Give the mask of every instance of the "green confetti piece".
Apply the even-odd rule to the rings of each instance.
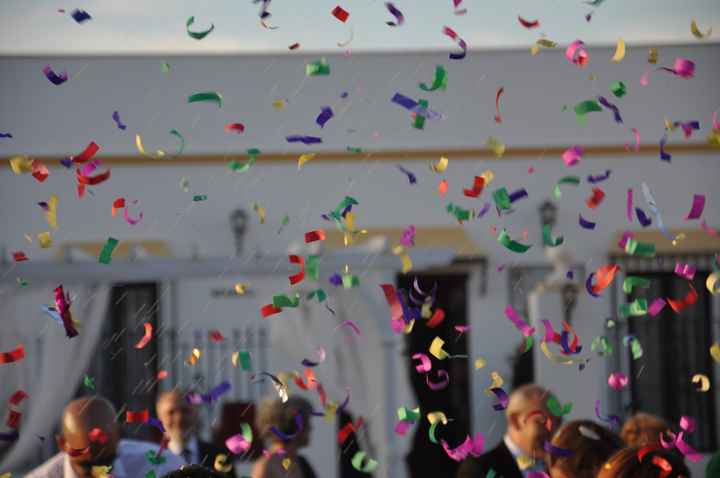
[[[192,38],[197,40],[201,40],[204,38],[214,30],[214,24],[211,24],[210,28],[204,31],[196,32],[190,30],[190,26],[193,24],[195,19],[194,16],[190,16],[186,22],[186,31],[188,35]]]
[[[166,458],[162,455],[158,456],[157,452],[153,450],[148,450],[145,455],[147,459],[151,464],[156,465],[164,464],[166,462]]]
[[[416,422],[420,419],[421,415],[419,409],[419,408],[414,409],[410,409],[405,407],[401,407],[397,409],[397,414],[400,421],[407,421]]]
[[[630,255],[650,258],[655,257],[655,244],[651,243],[646,243],[638,241],[635,239],[631,238],[627,240],[625,248],[625,252]]]
[[[578,186],[580,183],[580,178],[576,176],[566,176],[557,181],[553,191],[553,195],[555,199],[560,199],[562,195],[562,192],[560,188],[561,185],[571,185]]]
[[[176,156],[180,156],[183,152],[185,148],[185,140],[183,136],[179,131],[175,129],[170,129],[169,134],[176,136],[179,140],[180,141],[180,145],[177,152],[176,151]]]
[[[421,90],[426,91],[435,91],[439,89],[444,90],[447,88],[447,72],[442,65],[436,66],[435,75],[432,85],[428,87],[425,83],[420,83],[419,86]]]
[[[95,386],[93,378],[87,375],[85,375],[83,381],[84,386],[89,389],[91,390],[95,390]]]
[[[321,59],[311,63],[306,64],[306,76],[326,76],[330,74],[330,68],[326,58],[321,58]]]
[[[511,200],[508,192],[506,188],[502,187],[493,192],[492,196],[496,206],[500,210],[511,210]]]
[[[600,104],[595,100],[586,100],[576,104],[574,107],[574,110],[577,116],[584,116],[591,112],[598,112],[602,111]]]
[[[426,120],[424,115],[415,114],[414,120],[411,126],[416,129],[422,130],[424,129],[425,121]],[[429,104],[427,100],[419,99],[418,102],[419,106],[424,110],[428,109]]]
[[[358,277],[354,275],[347,274],[343,274],[342,279],[343,287],[346,289],[350,289],[353,287],[359,286],[360,282]]]
[[[228,165],[229,168],[234,171],[242,174],[249,170],[253,166],[255,162],[255,158],[251,158],[245,162],[240,162],[236,160],[232,160]]]
[[[529,351],[533,346],[534,344],[534,340],[532,335],[530,335],[525,337],[525,341],[524,348],[521,352],[521,353],[525,353]]]
[[[190,95],[188,98],[188,103],[203,102],[213,102],[217,104],[221,109],[222,105],[222,97],[219,93],[215,92],[200,92]]]
[[[627,92],[627,88],[625,84],[621,81],[616,81],[611,84],[610,89],[610,90],[616,97],[620,98],[624,96]]]
[[[626,336],[623,340],[624,345],[626,346],[630,345],[632,355],[634,360],[637,360],[643,356],[643,350],[641,345],[639,341],[636,337]]]
[[[454,216],[459,222],[468,221],[470,218],[470,211],[454,204],[450,203],[446,208],[447,211]]]
[[[362,148],[358,147],[353,147],[347,146],[346,150],[351,153],[359,154],[363,152]]]
[[[169,63],[167,62],[162,62],[161,65],[161,71],[164,73],[169,73],[171,68]]]
[[[636,316],[641,316],[647,314],[648,308],[648,304],[646,299],[643,298],[639,298],[631,303],[627,304],[621,304],[618,309],[619,309],[619,314],[621,317]]]
[[[300,299],[299,293],[292,298],[285,294],[280,294],[273,296],[273,306],[279,308],[283,308],[287,307],[294,308],[298,307]]]
[[[598,354],[602,356],[607,354],[608,355],[612,354],[613,348],[606,336],[599,336],[594,338],[591,344],[591,351],[595,352],[597,348]]]
[[[250,369],[251,365],[250,355],[248,351],[239,351],[238,357],[241,365],[241,369],[247,371],[251,370]]]
[[[193,202],[198,202],[207,200],[208,196],[206,195],[197,195],[193,196]]]
[[[435,436],[436,430],[440,422],[436,421],[436,422],[432,423],[429,428],[429,439],[432,443],[437,444],[438,444],[438,442]]]
[[[119,241],[111,237],[107,241],[102,250],[99,256],[99,263],[106,264],[110,264],[112,258],[112,254]]]
[[[323,289],[319,288],[311,292],[306,296],[306,300],[311,300],[316,297],[317,297],[318,302],[322,303],[323,302],[327,299],[327,295],[325,291]],[[306,270],[307,272],[307,268],[306,266]]]
[[[358,471],[365,473],[372,473],[378,466],[378,462],[375,460],[368,457],[365,452],[361,451],[356,452],[351,461],[353,467]],[[367,460],[363,466],[363,461],[367,458]]]
[[[346,196],[338,205],[332,212],[330,215],[337,219],[341,219],[342,217],[341,215],[344,210],[350,206],[357,205],[359,204],[357,200],[350,196]]]
[[[17,281],[20,287],[26,287],[29,283],[25,280],[19,277],[18,276]]]
[[[553,240],[551,230],[552,226],[548,224],[543,225],[543,244],[548,247],[556,247],[560,245],[564,242],[564,236],[559,236]]]
[[[306,258],[305,269],[306,275],[310,278],[314,280],[319,280],[319,265],[320,255],[311,255]]]
[[[624,279],[622,287],[624,292],[627,294],[631,293],[634,287],[639,287],[646,288],[650,286],[650,281],[649,279],[633,276],[629,276]]]
[[[289,224],[290,220],[289,215],[287,214],[285,214],[282,219],[281,222],[281,226],[286,226]]]
[[[496,473],[494,469],[491,468],[488,472],[486,476],[486,478],[494,478],[496,477]]]
[[[154,470],[150,470],[145,474],[145,478],[156,478],[156,474],[155,474]]]
[[[524,253],[531,248],[531,245],[526,245],[518,242],[511,239],[509,235],[504,228],[498,236],[498,242],[510,250],[517,253]]]
[[[548,398],[546,405],[551,414],[557,417],[561,417],[570,413],[573,405],[572,402],[562,405],[555,396],[551,394]]]

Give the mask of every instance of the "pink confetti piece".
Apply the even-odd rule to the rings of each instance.
[[[562,154],[562,158],[568,168],[577,165],[580,161],[582,157],[583,153],[583,149],[579,146],[576,145],[569,148]]]
[[[505,310],[505,315],[516,327],[526,337],[534,334],[535,328],[529,326],[516,312],[511,305],[508,305]]]
[[[639,131],[635,128],[631,128],[631,131],[635,138],[635,142],[634,151],[639,153],[640,149],[640,136]],[[626,143],[625,148],[626,151],[630,151],[631,147],[630,143]]]
[[[702,214],[704,209],[705,203],[705,196],[703,195],[694,194],[692,206],[690,211],[685,218],[685,220],[689,220],[698,219]]]
[[[608,385],[616,391],[620,391],[628,385],[629,381],[628,377],[624,373],[620,372],[612,372],[608,378]]]
[[[420,364],[416,365],[416,370],[420,373],[425,373],[429,372],[432,368],[431,362],[429,358],[426,354],[422,353],[417,353],[411,356],[413,360],[420,360]]]
[[[629,222],[633,223],[633,190],[634,189],[630,188],[627,190],[626,211],[626,216]]]
[[[696,268],[689,264],[683,264],[676,262],[674,270],[674,273],[679,276],[686,279],[691,280],[694,278],[696,272]]]
[[[453,40],[456,41],[462,50],[462,53],[450,53],[448,58],[455,60],[460,60],[466,57],[467,50],[467,44],[454,30],[449,27],[445,26],[442,31],[443,34],[449,37]]]
[[[662,298],[656,298],[652,303],[648,309],[648,312],[651,317],[654,317],[658,315],[664,308],[666,304],[666,301]]]
[[[585,47],[584,42],[578,39],[570,44],[567,48],[565,54],[566,58],[572,63],[580,67],[585,67],[589,59],[589,56]]]

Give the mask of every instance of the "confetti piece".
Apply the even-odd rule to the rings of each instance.
[[[712,295],[717,295],[720,291],[720,271],[716,271],[710,274],[706,280],[706,287]]]
[[[129,410],[126,411],[126,423],[144,423],[148,422],[149,418],[150,418],[148,409],[144,409],[136,412]]]
[[[463,194],[468,197],[477,198],[481,193],[483,189],[485,184],[485,180],[480,176],[475,176],[473,184],[472,189],[463,189]]]
[[[503,157],[504,154],[507,146],[497,139],[493,137],[489,137],[486,141],[485,144],[495,155],[498,159]]]
[[[21,251],[11,253],[13,254],[13,258],[15,262],[20,262],[29,260],[25,253]]]
[[[650,280],[645,278],[634,276],[627,276],[624,280],[622,286],[623,290],[626,294],[630,294],[632,292],[633,288],[637,287],[646,288],[650,286]]]
[[[196,40],[202,40],[214,30],[214,24],[212,24],[207,30],[203,31],[196,32],[190,30],[191,25],[193,25],[195,18],[194,16],[190,16],[186,22],[186,29],[188,36]]]
[[[576,104],[574,107],[574,112],[576,113],[576,117],[579,122],[585,121],[586,115],[591,112],[598,112],[602,111],[602,109],[598,102],[594,100],[586,100]]]
[[[100,254],[98,259],[99,263],[106,264],[110,264],[112,259],[112,254],[119,241],[111,237],[109,237]]]
[[[584,67],[588,64],[589,56],[585,47],[584,42],[578,39],[573,42],[568,46],[566,50],[565,55],[569,62],[576,65],[580,67]]]
[[[10,133],[0,133],[0,138],[4,139],[5,138],[13,138],[13,135]]]
[[[508,320],[510,320],[521,333],[525,336],[530,336],[534,334],[535,328],[529,326],[517,313],[511,305],[508,305],[505,310],[505,314]]]
[[[614,279],[616,273],[619,271],[620,267],[615,264],[607,264],[599,268],[593,273],[589,274],[586,284],[589,293],[595,297],[610,285]],[[595,280],[595,284],[591,286],[593,277]]]
[[[90,14],[89,14],[85,11],[80,9],[76,9],[71,12],[71,17],[79,24],[91,19],[92,18]]]
[[[546,405],[551,414],[557,417],[561,417],[568,414],[572,411],[573,403],[569,402],[563,405],[559,401],[554,395],[550,394],[546,403]]]
[[[435,337],[429,348],[429,353],[439,360],[443,360],[451,356],[442,348],[445,342],[439,337]]]
[[[153,330],[152,324],[147,321],[144,325],[144,335],[137,344],[134,345],[134,348],[138,349],[142,349],[149,343],[152,338],[152,334]]]
[[[640,136],[639,131],[635,128],[631,128],[631,131],[635,138],[635,144],[634,151],[639,153],[640,149]],[[626,151],[630,151],[630,144],[625,144],[625,149]]]
[[[626,52],[626,48],[624,40],[620,37],[617,42],[616,49],[611,61],[617,63],[621,62],[625,56]]]
[[[426,375],[426,383],[429,388],[433,391],[437,391],[441,390],[445,388],[449,385],[450,381],[449,375],[447,371],[443,370],[438,370],[436,375],[442,379],[438,382],[434,382],[430,380],[430,374]]]
[[[301,170],[305,163],[315,158],[317,154],[313,153],[306,153],[308,154],[303,154],[299,156],[298,161],[298,170]]]
[[[701,392],[705,392],[709,391],[711,387],[709,378],[703,374],[694,374],[691,380],[693,384],[701,384],[695,391]]]
[[[580,161],[582,159],[583,151],[582,147],[576,145],[569,148],[562,154],[562,158],[568,168],[577,165]]]
[[[694,277],[696,272],[696,268],[689,264],[683,264],[679,262],[676,262],[674,270],[674,273],[679,276],[688,280],[692,280]]]
[[[564,240],[563,236],[559,236],[556,238],[552,238],[552,226],[548,224],[543,225],[543,244],[548,247],[556,247],[562,244]]]
[[[620,317],[625,318],[631,316],[641,316],[647,314],[648,309],[647,300],[643,298],[639,298],[634,301],[628,304],[621,304],[618,308],[618,313]]]
[[[611,103],[603,96],[599,96],[598,101],[601,105],[613,112],[614,121],[619,124],[623,124],[623,121],[619,111],[619,108],[615,105]]]
[[[46,248],[50,248],[52,245],[52,239],[51,235],[49,231],[44,232],[40,233],[37,236],[40,247],[44,249]]]
[[[493,404],[493,409],[497,411],[501,411],[506,409],[509,403],[509,397],[507,393],[501,388],[491,388],[491,392],[495,394],[497,399],[499,403]]]
[[[514,252],[519,253],[524,253],[532,247],[531,245],[525,245],[511,239],[509,235],[504,228],[499,235],[497,241],[508,249]]]
[[[301,142],[306,145],[322,143],[322,138],[318,137],[310,136],[295,135],[291,135],[286,137],[286,141],[290,143],[297,142]]]
[[[168,377],[169,375],[169,373],[165,370],[160,370],[159,372],[158,370],[157,377],[156,375],[157,380],[162,380]]]
[[[245,126],[241,123],[228,123],[223,129],[227,132],[236,132],[240,134],[245,132]]]
[[[705,203],[705,196],[703,195],[693,194],[693,200],[691,209],[685,217],[685,220],[691,220],[698,219],[702,214],[704,209]]]
[[[499,124],[503,122],[502,117],[500,112],[499,105],[500,99],[504,92],[504,87],[500,87],[497,92],[495,101],[496,105],[496,114],[494,118],[495,122]]]
[[[200,202],[205,201],[209,198],[208,197],[207,195],[194,195],[193,198],[193,202]]]
[[[424,83],[419,83],[419,88],[424,91],[428,91],[445,90],[447,87],[447,80],[448,82],[447,72],[442,65],[437,65],[436,67],[434,79],[432,84],[428,86]]]
[[[305,275],[305,260],[303,257],[295,255],[289,255],[289,259],[290,263],[299,265],[301,270],[297,273],[289,277],[290,284],[293,285],[300,282],[304,279]]]
[[[716,363],[720,363],[720,345],[718,342],[714,342],[712,346],[710,348],[710,354]]]
[[[323,106],[319,114],[316,119],[316,123],[323,129],[325,125],[334,115],[332,108],[328,106]]]
[[[331,13],[335,18],[344,23],[346,22],[349,17],[349,12],[348,12],[338,5],[333,9]]]
[[[195,93],[189,96],[187,101],[188,103],[203,102],[214,102],[220,108],[222,108],[222,97],[219,93],[212,91],[208,92],[201,92]]]
[[[605,196],[605,194],[600,188],[594,187],[592,190],[593,193],[591,197],[586,200],[586,205],[592,209],[596,209],[602,202]]]
[[[658,68],[654,71],[664,71],[669,72],[683,79],[690,79],[694,77],[695,67],[695,63],[687,59],[680,57],[676,57],[673,68],[663,67]],[[647,86],[649,83],[649,78],[650,72],[646,72],[641,78],[640,82],[642,86]]]
[[[461,49],[462,49],[462,53],[450,53],[449,58],[453,60],[460,60],[466,57],[467,51],[467,45],[465,41],[461,38],[458,35],[454,30],[449,27],[445,26],[442,31],[443,34],[449,37],[456,42]]]
[[[540,24],[539,20],[530,21],[526,20],[520,16],[518,16],[518,20],[521,25],[525,28],[527,29],[531,29],[536,28],[540,26]]]
[[[703,34],[698,27],[698,26],[694,18],[691,22],[691,27],[690,25],[691,32],[696,39],[702,40],[710,37],[710,36],[712,32],[712,28],[709,28],[706,33]]]
[[[230,451],[235,454],[240,454],[250,449],[252,444],[253,438],[252,429],[248,423],[244,422],[240,424],[241,429],[241,433],[231,436],[225,441],[225,445],[228,449]]]
[[[118,111],[114,111],[112,115],[112,118],[116,125],[120,130],[126,130],[127,126],[121,122]]]
[[[22,360],[25,356],[25,352],[23,344],[19,344],[16,348],[10,351],[4,352],[0,352],[0,365],[8,364]]]
[[[364,451],[357,451],[354,455],[351,461],[353,468],[360,472],[369,474],[376,470],[379,464],[376,460],[368,457]]]
[[[407,176],[410,185],[417,183],[417,179],[414,173],[413,173],[407,169],[400,165],[397,165],[397,168],[403,173]]]
[[[306,76],[326,76],[330,74],[330,68],[328,63],[325,58],[321,58],[321,59],[311,63],[306,64]]]
[[[620,98],[626,95],[627,91],[627,88],[625,84],[621,81],[616,81],[611,84],[610,89],[614,96]]]
[[[394,4],[390,2],[386,2],[385,5],[388,10],[395,18],[395,22],[391,21],[387,21],[385,22],[388,26],[395,27],[402,25],[405,21],[403,13],[398,9],[396,8]]]
[[[433,172],[438,173],[444,173],[446,170],[449,163],[449,161],[447,157],[441,157],[438,161],[438,162],[434,164],[432,163],[430,164],[430,168]]]
[[[305,233],[304,240],[305,238],[305,243],[309,243],[317,241],[321,241],[325,240],[326,236],[325,231],[321,229],[310,231]]]
[[[68,81],[68,75],[66,71],[58,75],[52,68],[50,65],[46,65],[42,70],[47,79],[53,84],[57,86],[62,84]]]
[[[447,180],[441,180],[439,184],[438,185],[438,192],[441,197],[444,197],[447,192],[448,187],[448,183]]]
[[[169,63],[167,62],[162,62],[161,65],[161,71],[164,73],[169,73],[171,68]]]

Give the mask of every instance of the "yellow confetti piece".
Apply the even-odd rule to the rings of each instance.
[[[525,470],[529,468],[534,464],[534,460],[530,457],[525,455],[519,455],[516,460],[520,470]]]
[[[234,289],[237,295],[243,295],[246,293],[248,285],[241,283],[236,283],[234,287]]]
[[[700,384],[699,388],[696,389],[696,391],[705,392],[709,391],[711,387],[709,378],[703,374],[695,374],[692,378],[692,384]]]
[[[415,322],[416,322],[415,319],[413,319],[404,327],[403,332],[403,333],[408,334],[412,332]]]
[[[558,44],[548,39],[542,38],[536,41],[535,45],[532,46],[530,51],[533,56],[537,55],[541,51],[541,47],[546,48],[555,48]]]
[[[219,454],[215,456],[214,465],[214,469],[219,472],[224,473],[229,473],[232,469],[232,464],[227,464],[227,455],[223,454]]]
[[[715,129],[717,130],[712,130],[708,135],[707,140],[708,144],[716,146],[720,146],[720,129]]]
[[[313,153],[308,153],[306,154],[302,154],[298,159],[298,170],[302,169],[305,163],[315,158],[317,154]]]
[[[712,32],[712,28],[709,28],[705,34],[702,33],[699,29],[697,24],[694,18],[691,22],[691,32],[695,38],[700,39],[700,40],[708,38],[711,34]]]
[[[612,59],[613,62],[618,63],[622,61],[625,56],[626,52],[626,48],[624,40],[621,38],[619,38],[617,44],[615,53]]]
[[[265,208],[261,207],[258,203],[254,202],[252,203],[253,209],[256,213],[257,213],[259,218],[260,224],[264,224],[265,222],[266,212]]]
[[[186,363],[190,364],[188,365],[196,365],[201,356],[201,351],[197,348],[193,348],[190,356],[186,359]]]
[[[495,396],[491,390],[493,388],[501,388],[504,383],[504,381],[500,374],[496,371],[492,371],[490,375],[491,376],[492,384],[484,390],[485,394],[489,396]]]
[[[677,246],[682,239],[683,241],[686,237],[686,235],[684,233],[680,233],[671,241],[673,246]]]
[[[709,292],[714,295],[720,293],[720,272],[716,271],[709,275],[706,281],[706,286]]]
[[[710,354],[716,363],[720,363],[720,344],[717,343],[719,342],[715,342],[710,348]]]
[[[435,165],[431,163],[430,168],[433,172],[440,173],[444,173],[446,170],[449,162],[448,158],[444,157],[441,157]]]
[[[428,420],[430,424],[432,424],[440,422],[443,424],[447,424],[448,420],[444,412],[440,411],[435,411],[433,412],[429,412],[427,415],[427,420]]]
[[[402,268],[401,273],[405,274],[411,270],[413,265],[412,261],[402,245],[397,245],[393,250],[393,254],[399,256],[402,262]]]
[[[25,156],[15,156],[9,160],[11,168],[14,174],[19,175],[33,171],[32,170],[32,160]]]
[[[436,336],[430,346],[429,349],[430,354],[440,360],[443,360],[451,356],[445,351],[442,348],[445,343],[440,337]]]
[[[281,99],[278,99],[274,101],[273,100],[272,107],[278,110],[281,110],[285,108],[286,104],[285,100]]]
[[[162,150],[158,149],[154,155],[147,153],[144,148],[142,142],[141,136],[138,134],[136,134],[136,146],[141,155],[156,159],[162,158],[167,154]]]
[[[91,476],[94,478],[108,478],[110,472],[112,468],[112,466],[93,466],[91,470]]]
[[[432,308],[431,310],[432,304],[430,303],[424,303],[421,308],[421,317],[425,319],[427,319],[431,318],[432,314]]]
[[[283,468],[287,471],[291,465],[292,463],[291,459],[290,458],[286,458],[282,460],[282,464]]]
[[[477,370],[481,369],[485,367],[487,363],[486,359],[485,359],[481,357],[481,358],[476,359],[474,363],[475,369]]]
[[[327,423],[333,423],[335,419],[337,411],[338,406],[337,404],[332,402],[328,402],[325,407],[325,413],[324,418]]]
[[[658,60],[658,52],[657,48],[650,48],[648,52],[648,63],[652,64],[656,64]]]
[[[57,209],[58,199],[56,195],[51,195],[51,196],[48,202],[48,211],[46,211],[46,218],[49,225],[52,229],[57,229]]]
[[[239,352],[235,351],[237,352],[233,352],[231,356],[231,362],[234,368],[237,368],[237,365],[239,357]]]
[[[41,248],[48,248],[52,246],[52,239],[51,235],[49,231],[44,232],[40,233],[37,236]]]
[[[504,155],[506,148],[505,144],[504,144],[494,137],[490,137],[486,140],[485,144],[495,155],[499,159]]]
[[[494,178],[494,173],[490,170],[486,170],[481,173],[480,177],[483,178],[484,182],[485,182],[485,186],[489,185],[493,180]]]

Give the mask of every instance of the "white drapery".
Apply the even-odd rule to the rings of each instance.
[[[63,328],[41,310],[41,304],[54,305],[53,286],[6,287],[0,291],[0,351],[13,350],[19,343],[25,346],[25,360],[0,366],[0,404],[5,407],[8,399],[15,391],[21,389],[29,394],[29,398],[21,403],[19,409],[22,413],[19,439],[8,447],[6,443],[0,442],[0,469],[5,472],[21,470],[35,466],[43,460],[43,441],[49,447],[54,438],[50,435],[58,420],[66,403],[72,398],[81,379],[91,360],[101,333],[107,310],[110,286],[103,284],[64,284],[65,291],[69,293],[73,301],[71,309],[74,319],[81,323],[78,336],[68,339]]]

